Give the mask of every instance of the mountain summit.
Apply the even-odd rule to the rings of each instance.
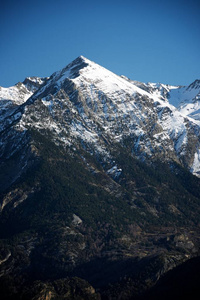
[[[29,99],[26,106],[27,114],[23,114],[20,126],[43,127],[45,123],[49,123],[48,129],[52,131],[54,138],[58,143],[63,141],[68,145],[72,144],[71,140],[79,138],[90,147],[90,151],[102,154],[106,157],[110,156],[110,151],[106,149],[105,140],[124,144],[128,138],[132,141],[131,152],[142,160],[149,159],[175,160],[198,177],[200,173],[199,144],[199,121],[197,116],[198,112],[198,96],[200,89],[196,86],[191,85],[187,88],[163,85],[147,84],[138,83],[117,75],[81,56],[59,71],[54,73]],[[44,109],[37,108],[38,105],[47,108],[49,113],[41,116]],[[27,121],[33,112],[35,116],[35,122]],[[190,113],[183,113],[188,111],[184,105],[190,106]],[[173,104],[177,101],[181,103],[176,108]],[[34,110],[27,105],[34,104]],[[66,111],[70,112],[66,119]],[[190,95],[191,101],[187,100]],[[186,109],[183,111],[183,104]]]
[[[39,295],[47,295],[77,297],[84,294],[84,299],[100,299],[96,292],[85,280],[100,290],[101,296],[116,300],[116,290],[125,299],[130,299],[154,285],[161,275],[188,259],[198,255],[200,214],[199,208],[200,190],[200,133],[199,100],[200,88],[198,80],[186,87],[152,83],[143,83],[119,76],[82,56],[80,56],[61,70],[54,73],[48,78],[30,77],[10,88],[0,88],[0,239],[0,284],[6,299],[20,298],[27,299],[39,299]]]

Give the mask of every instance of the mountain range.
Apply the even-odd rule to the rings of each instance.
[[[200,80],[196,80],[188,86],[174,86],[158,83],[143,83],[115,74],[82,56],[80,56],[61,70],[46,78],[30,77],[12,87],[0,89],[0,239],[0,283],[3,299],[131,299],[140,299],[146,293],[170,270],[199,255],[200,145]]]

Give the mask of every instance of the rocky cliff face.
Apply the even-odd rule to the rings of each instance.
[[[181,112],[181,104],[174,106],[176,100],[178,104],[182,100],[193,103],[198,100],[199,87],[197,81],[188,87],[172,87],[160,84],[144,84],[118,76],[100,66],[81,56],[64,68],[47,78],[27,78],[23,83],[7,89],[1,88],[0,161],[0,176],[1,206],[0,227],[1,285],[12,283],[14,293],[10,297],[20,295],[27,285],[35,285],[38,279],[51,290],[47,293],[58,295],[52,282],[61,278],[78,276],[102,291],[102,295],[114,295],[117,284],[120,291],[124,291],[130,279],[134,288],[124,299],[150,287],[168,270],[193,256],[198,255],[199,243],[199,225],[200,215],[199,206],[200,192],[199,177],[200,171],[199,146],[200,124],[197,117]],[[175,98],[175,90],[179,94],[188,96]],[[108,283],[113,287],[107,290]],[[99,296],[94,293],[94,299]]]

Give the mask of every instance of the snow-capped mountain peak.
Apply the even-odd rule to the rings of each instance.
[[[184,94],[190,96],[198,93],[197,82],[194,88],[181,87],[151,83],[146,84],[131,80],[124,76],[119,76],[83,56],[79,56],[64,68],[54,73],[44,81],[36,78],[27,78],[22,85],[33,94],[23,106],[23,110],[11,111],[3,115],[4,121],[2,129],[9,128],[13,121],[21,131],[31,127],[38,130],[47,129],[51,131],[54,142],[67,146],[77,147],[78,140],[93,152],[103,155],[105,159],[110,159],[111,154],[106,144],[119,143],[123,145],[129,139],[132,153],[140,159],[144,160],[148,158],[152,159],[157,158],[168,160],[172,159],[187,167],[195,174],[200,174],[199,138],[200,134],[199,121],[190,114],[189,117],[173,105],[179,99],[177,95]],[[34,93],[30,86],[38,87]]]
[[[0,232],[1,236],[0,259],[0,282],[3,288],[1,294],[13,299],[40,299],[52,295],[60,297],[67,294],[73,298],[80,295],[87,299],[99,299],[101,286],[103,290],[102,297],[114,298],[116,294],[115,286],[122,297],[131,296],[130,291],[144,291],[156,284],[156,280],[168,270],[193,256],[197,256],[199,249],[199,228],[198,223],[200,219],[199,204],[200,195],[199,180],[188,171],[200,177],[200,122],[181,113],[178,108],[170,103],[172,91],[192,95],[194,89],[198,94],[198,83],[187,88],[167,85],[160,83],[142,83],[117,75],[84,57],[80,56],[61,70],[54,73],[48,78],[27,77],[23,82],[5,90],[1,89],[0,112]],[[98,294],[87,284],[90,280],[97,283]],[[188,103],[198,103],[197,94],[194,99],[188,99]],[[94,281],[94,268],[98,266]],[[107,278],[105,280],[105,270],[109,270]],[[118,275],[113,279],[113,272],[117,271]],[[60,280],[60,273],[65,280]],[[87,281],[84,285],[84,277]]]
[[[54,73],[50,78],[47,86],[38,91],[37,96],[38,97],[40,93],[44,94],[45,88],[53,87],[58,89],[63,88],[64,82],[70,80],[76,85],[77,84],[78,86],[84,84],[86,88],[85,92],[89,95],[97,90],[101,91],[109,95],[113,99],[117,96],[121,95],[123,97],[124,94],[129,94],[130,97],[137,93],[139,95],[148,97],[157,101],[159,100],[156,94],[149,93],[149,91],[146,91],[139,86],[135,85],[133,81],[129,82],[124,76],[119,76],[103,67],[88,59],[83,56],[80,56],[77,58],[61,70]]]

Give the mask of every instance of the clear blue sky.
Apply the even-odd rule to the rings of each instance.
[[[29,76],[50,76],[53,72],[62,68],[78,56],[82,55],[120,75],[125,75],[132,79],[144,82],[158,82],[185,85],[189,84],[200,76],[200,0],[186,0],[142,0],[101,1],[79,0],[50,0],[46,1],[42,0],[1,0],[0,5],[0,86],[11,86]]]

